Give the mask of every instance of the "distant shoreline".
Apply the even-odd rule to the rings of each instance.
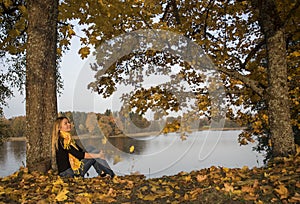
[[[110,136],[110,138],[123,137],[144,137],[156,135],[163,134],[159,132],[145,132],[143,133],[138,133],[123,135],[122,134],[118,135]],[[193,132],[196,131],[203,131],[207,130],[216,131],[230,131],[241,130],[246,129],[242,127],[236,128],[211,128],[207,127],[197,130],[193,130]],[[10,138],[6,138],[2,141],[6,142],[9,142],[26,141],[26,137],[8,137]],[[88,138],[96,138],[99,136],[97,135],[89,135],[85,134],[85,135],[74,136],[74,139],[79,139],[79,138],[83,139]]]

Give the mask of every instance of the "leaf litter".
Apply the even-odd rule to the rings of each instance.
[[[27,169],[23,167],[13,174],[6,177],[0,177],[0,204],[9,203],[36,203],[40,204],[49,203],[78,203],[82,204],[97,203],[190,203],[255,203],[259,204],[266,203],[300,203],[300,147],[297,145],[297,153],[288,157],[281,157],[275,158],[264,167],[259,168],[255,167],[251,169],[247,167],[239,168],[212,167],[190,172],[181,172],[176,175],[149,179],[142,175],[135,175],[117,176],[111,180],[109,177],[81,178],[62,178],[51,171],[45,174],[34,172],[29,173]]]

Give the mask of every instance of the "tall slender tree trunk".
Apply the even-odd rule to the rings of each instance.
[[[56,77],[56,60],[57,26],[58,4],[58,0],[27,0],[28,18],[28,38],[26,54],[26,108],[27,130],[26,134],[27,140],[26,157],[26,161],[29,171],[37,170],[43,172],[47,171],[50,167],[51,161],[51,130],[54,119],[57,115]]]
[[[277,11],[276,6],[273,0],[266,0],[262,1],[258,0],[253,0],[254,4],[258,10],[260,15],[259,22],[266,39],[267,52],[269,85],[267,91],[267,101],[272,145],[272,154],[274,157],[279,156],[286,156],[290,153],[294,153],[295,149],[294,140],[290,116],[289,95],[288,91],[287,74],[286,47],[286,43],[284,29],[284,25]]]

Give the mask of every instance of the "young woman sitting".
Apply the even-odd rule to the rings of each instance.
[[[71,125],[69,119],[66,117],[60,117],[55,120],[53,127],[52,140],[52,151],[55,151],[56,155],[56,161],[59,175],[63,177],[75,177],[79,176],[84,177],[84,176],[92,165],[94,167],[99,176],[105,177],[103,176],[109,175],[112,179],[115,174],[109,166],[105,158],[103,151],[96,153],[91,153],[83,151],[83,149],[78,146],[75,141],[72,137],[70,132],[71,130]]]

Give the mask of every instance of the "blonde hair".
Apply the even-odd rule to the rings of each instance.
[[[66,120],[70,121],[69,118],[68,118],[64,116],[60,116],[62,117],[58,117],[54,122],[52,130],[52,149],[51,147],[52,155],[52,169],[55,169],[56,171],[56,151],[58,148],[58,142],[60,135],[59,131],[61,126],[62,121],[65,119],[68,119]]]

